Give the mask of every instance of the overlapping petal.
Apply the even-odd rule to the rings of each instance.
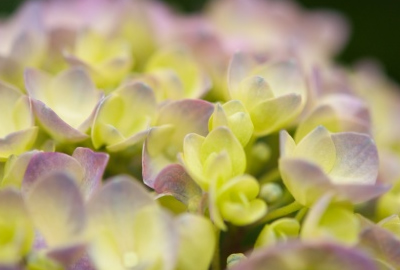
[[[162,50],[151,56],[146,65],[146,71],[168,70],[175,73],[181,82],[183,89],[183,96],[180,98],[198,98],[204,95],[209,90],[210,86],[209,80],[208,78],[196,60],[187,50],[180,48],[174,48],[167,50]]]
[[[50,75],[38,70],[28,69],[25,73],[25,79],[26,87],[31,98],[34,112],[39,121],[45,130],[57,140],[61,141],[74,142],[81,141],[87,138],[86,132],[92,123],[96,108],[103,96],[102,92],[97,91],[87,74],[82,69],[71,69],[64,71],[53,78]]]
[[[101,103],[95,117],[92,128],[92,137],[93,145],[98,148],[105,144],[108,151],[118,151],[123,150],[144,140],[150,127],[151,122],[155,116],[156,112],[156,102],[153,91],[143,83],[133,83],[121,87],[106,97]],[[136,113],[132,116],[132,110]]]
[[[0,119],[0,160],[6,160],[9,156],[22,154],[25,151],[29,150],[34,143],[38,132],[38,128],[34,126],[34,120],[30,100],[17,89],[0,81],[0,106],[2,109],[2,113]]]
[[[248,111],[252,120],[254,127],[254,133],[259,136],[267,135],[283,127],[291,125],[299,115],[303,108],[305,103],[306,87],[305,79],[298,64],[293,60],[276,60],[265,63],[259,63],[249,55],[238,53],[233,56],[228,73],[229,89],[232,98],[241,100]]]
[[[143,187],[136,180],[126,176],[118,176],[111,180],[90,200],[88,208],[90,219],[90,225],[91,231],[95,240],[90,250],[90,255],[98,269],[129,269],[135,267],[146,269],[173,269],[176,258],[176,231],[173,226],[171,217],[166,213],[162,211]]]
[[[321,196],[328,191],[334,192],[338,200],[349,200],[357,203],[368,200],[384,192],[389,187],[382,185],[376,184],[376,180],[378,172],[378,157],[376,147],[370,137],[364,134],[354,133],[341,133],[331,134],[322,126],[315,129],[296,145],[294,141],[286,131],[281,131],[281,157],[279,164],[282,178],[286,186],[298,202],[304,205],[310,205]],[[316,147],[319,143],[322,146]]]
[[[143,179],[146,185],[153,187],[155,179],[162,169],[170,165],[178,162],[177,155],[183,148],[183,140],[186,135],[192,132],[204,136],[208,133],[208,124],[209,118],[213,111],[213,107],[211,103],[200,100],[182,100],[168,103],[161,108],[155,121],[155,127],[150,130],[144,144],[142,161],[143,167]]]

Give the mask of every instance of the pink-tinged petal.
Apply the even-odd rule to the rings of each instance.
[[[254,125],[254,132],[259,136],[266,135],[277,130],[286,125],[288,125],[297,117],[300,112],[302,108],[302,97],[297,94],[292,93],[283,95],[276,98],[267,100],[257,105],[249,112]]]
[[[174,127],[171,125],[165,125],[150,129],[147,137],[145,141],[143,146],[142,163],[142,174],[144,183],[149,187],[153,188],[155,179],[162,169],[173,163],[174,156],[169,156],[167,150],[165,154],[164,151],[167,146],[168,147],[169,138],[171,137],[174,131]],[[173,148],[173,153],[177,152]]]
[[[75,150],[72,156],[74,158],[78,161],[84,172],[83,178],[80,184],[80,188],[86,198],[90,197],[93,192],[101,186],[103,173],[107,165],[109,159],[109,155],[105,153],[101,153],[95,152],[88,148],[83,148],[79,147],[75,149]]]
[[[103,223],[105,224],[99,223],[98,226],[113,226],[114,223],[122,226],[128,233],[129,229],[128,224],[132,224],[136,211],[148,205],[156,205],[150,194],[139,181],[129,176],[121,175],[122,176],[117,176],[107,180],[103,187],[90,198],[88,206],[89,211],[92,218],[100,222],[109,222],[109,224]],[[121,224],[118,223],[126,220]]]
[[[182,166],[178,164],[171,164],[163,169],[158,175],[154,183],[154,190],[159,194],[171,195],[186,205],[195,207],[197,202],[199,204],[202,197],[202,191],[201,189],[186,172]]]
[[[239,52],[234,54],[230,62],[228,70],[228,81],[229,91],[232,98],[236,98],[239,94],[239,90],[240,84],[249,74],[256,64],[255,60],[248,55],[241,52]]]
[[[137,213],[144,209],[156,207],[157,206],[150,194],[139,181],[128,176],[123,175],[109,179],[103,187],[90,198],[88,205],[88,211],[90,219],[90,228],[93,233],[106,234],[116,240],[115,244],[121,248],[120,252],[124,252],[130,250],[134,250],[135,240],[133,226],[137,221]]]
[[[76,265],[85,253],[86,249],[86,244],[75,244],[69,246],[50,249],[46,254],[48,257],[56,261],[69,270],[76,269]],[[87,270],[91,268],[89,268],[81,268],[78,270]],[[82,264],[83,267],[86,264]]]
[[[3,138],[0,138],[0,160],[6,160],[9,156],[14,155],[18,155],[23,153],[29,149],[34,143],[36,139],[38,132],[38,127],[34,127],[27,129],[15,132],[14,132]]]
[[[292,156],[296,147],[295,141],[293,139],[290,135],[286,130],[282,130],[279,135],[280,135],[279,139],[280,151],[280,157],[283,158]]]
[[[38,100],[32,100],[33,110],[39,121],[45,130],[50,134],[57,140],[64,142],[77,142],[82,141],[90,137],[87,134],[83,133],[72,127],[63,121],[53,110],[48,107],[42,102]]]
[[[4,264],[0,263],[0,269],[3,270],[24,270],[26,269],[21,266],[15,265]]]
[[[365,103],[356,97],[345,94],[330,94],[323,99],[318,101],[318,105],[300,124],[296,132],[296,141],[299,141],[309,132],[319,125],[323,125],[325,127],[331,132],[358,132],[367,134],[371,133],[371,124],[369,110]]]
[[[55,172],[39,180],[31,189],[27,196],[27,204],[32,215],[33,220],[41,234],[43,235],[49,247],[57,247],[64,246],[68,244],[80,241],[85,229],[86,223],[86,218],[84,202],[76,182],[70,175],[65,173]]]
[[[335,163],[337,157],[334,143],[329,132],[324,126],[319,126],[316,128],[300,141],[294,151],[292,157],[296,158],[300,158],[316,164],[326,173],[330,171]]]
[[[282,179],[285,185],[296,200],[303,205],[308,206],[312,205],[316,201],[325,193],[334,189],[327,175],[317,166],[305,160],[297,159],[284,158],[279,161],[279,166]]]
[[[176,144],[180,143],[179,152],[182,148],[183,137],[187,134],[192,133],[196,133],[202,136],[207,135],[208,131],[208,122],[211,115],[213,113],[214,107],[211,103],[203,100],[186,99],[170,103],[161,108],[157,122],[157,125],[171,124],[175,125],[175,131],[172,140],[172,142]]]
[[[350,201],[354,203],[362,203],[377,197],[381,195],[391,189],[391,185],[371,184],[335,184],[335,190],[337,190],[337,200],[345,200]]]
[[[254,252],[248,260],[244,260],[232,268],[232,270],[257,270],[272,269],[287,270],[310,269],[331,269],[354,270],[379,270],[375,262],[364,253],[359,250],[331,243],[326,243],[322,242],[316,243],[302,243],[297,241],[293,241],[283,244],[259,249]]]
[[[78,181],[82,180],[85,174],[84,170],[77,160],[72,157],[67,155],[63,153],[53,152],[42,152],[38,153],[32,157],[26,170],[22,184],[22,190],[26,193],[30,191],[34,184],[45,178],[51,174],[57,172],[63,172],[67,173],[74,179]]]
[[[349,183],[356,184],[374,184],[377,178],[379,163],[377,149],[372,139],[367,135],[355,133],[340,133],[336,134],[332,134],[332,139],[335,145],[337,160],[329,174],[332,181],[337,184],[344,184]]]
[[[370,255],[376,259],[383,261],[395,269],[398,269],[400,266],[400,242],[396,236],[390,232],[374,224],[372,224],[361,233],[359,242],[358,247],[363,250],[367,251]]]
[[[196,133],[204,137],[208,132],[208,122],[214,108],[211,103],[201,100],[193,100],[187,99],[169,103],[162,107],[159,113],[159,117],[156,121],[156,126],[162,126],[151,129],[145,142],[143,150],[143,178],[146,185],[152,187],[156,176],[166,166],[173,163],[177,163],[177,154],[183,150],[183,145],[184,137],[190,133]]]
[[[78,259],[75,263],[68,268],[68,270],[96,270],[94,266],[92,261],[87,253],[86,253]]]

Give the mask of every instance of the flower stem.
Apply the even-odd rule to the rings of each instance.
[[[215,228],[216,241],[214,254],[212,262],[212,270],[220,270],[220,249],[219,245],[220,239],[220,229],[216,227]]]
[[[304,207],[300,210],[299,210],[295,217],[295,219],[299,222],[301,222],[304,217],[306,214],[308,210],[308,208],[306,207]]]
[[[275,219],[286,216],[301,209],[303,206],[299,203],[296,201],[295,201],[290,204],[277,209],[270,212],[260,220],[256,223],[258,225],[263,224]]]

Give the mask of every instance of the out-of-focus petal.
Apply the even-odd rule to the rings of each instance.
[[[16,265],[22,258],[24,256],[28,254],[32,247],[34,236],[34,228],[22,196],[13,189],[0,190],[0,214],[1,218],[0,223],[0,238],[2,239],[0,253],[0,269],[7,266],[13,269],[11,265]]]
[[[145,142],[143,150],[143,178],[145,183],[151,187],[157,175],[162,169],[170,164],[178,162],[177,157],[178,153],[182,152],[184,137],[190,133],[196,133],[204,137],[208,132],[208,122],[213,110],[213,104],[202,100],[191,100],[189,99],[172,102],[165,105],[160,109],[158,116],[155,122],[156,127],[151,129]]]
[[[326,194],[318,201],[313,205],[308,213],[306,218],[303,223],[301,235],[304,240],[312,241],[316,240],[335,241],[339,242],[343,244],[352,245],[356,244],[358,240],[358,236],[360,225],[357,218],[353,213],[352,209],[347,206],[349,205],[331,204],[333,193]]]
[[[202,71],[200,66],[189,52],[183,49],[170,49],[168,50],[160,51],[155,53],[148,61],[146,67],[146,71],[152,71],[160,69],[168,69],[174,71],[178,76],[182,83],[184,92],[184,98],[196,98],[200,97],[206,93],[210,89],[209,80],[203,71]]]
[[[316,165],[301,159],[289,159],[285,158],[280,160],[279,165],[281,172],[282,179],[285,185],[296,200],[303,205],[308,206],[312,205],[321,196],[332,188],[332,185],[327,175]]]
[[[181,165],[177,164],[171,164],[161,171],[157,177],[154,183],[154,190],[159,194],[171,195],[189,207],[198,207],[202,196],[202,190],[185,171]]]
[[[335,145],[337,159],[332,169],[329,174],[333,182],[339,184],[344,184],[348,183],[355,184],[374,184],[378,174],[379,163],[377,149],[371,138],[367,135],[354,133],[339,133],[337,134],[332,134],[332,139]]]
[[[356,249],[335,244],[322,242],[316,243],[290,242],[272,247],[267,247],[260,249],[253,253],[251,257],[232,268],[232,270],[255,270],[270,269],[293,270],[298,270],[300,265],[304,269],[332,269],[355,270],[377,270],[379,269],[373,260],[364,253]]]
[[[35,184],[46,178],[51,174],[57,172],[64,172],[69,174],[71,178],[80,181],[84,176],[84,170],[76,159],[63,153],[53,152],[42,152],[34,155],[30,160],[25,172],[22,184],[22,190],[25,192],[29,192]]]
[[[81,238],[84,234],[86,223],[86,217],[83,199],[75,180],[65,173],[54,173],[46,176],[39,180],[31,189],[27,196],[27,202],[34,221],[38,229],[45,239],[46,243],[49,247],[58,247],[81,241]]]
[[[105,153],[101,153],[95,152],[88,148],[77,147],[73,153],[72,157],[76,159],[82,167],[84,172],[82,180],[80,183],[80,188],[86,198],[88,198],[97,189],[101,186],[103,173],[106,167],[109,159],[109,155]]]
[[[177,270],[193,269],[194,270],[208,270],[214,251],[216,243],[214,228],[211,222],[206,218],[187,213],[178,217],[175,221],[180,237],[179,249],[178,254]]]
[[[87,74],[82,69],[70,69],[64,71],[53,78],[49,75],[38,70],[28,69],[25,73],[25,79],[27,91],[32,99],[32,103],[35,114],[45,130],[58,140],[63,141],[73,141],[71,142],[81,141],[89,137],[85,133],[93,120],[96,107],[103,95],[101,92],[97,91]]]

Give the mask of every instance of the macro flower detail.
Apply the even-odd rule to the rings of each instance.
[[[267,208],[265,202],[256,198],[259,192],[259,184],[252,176],[244,174],[246,166],[246,157],[242,146],[238,140],[227,127],[222,126],[213,130],[205,137],[193,133],[186,136],[184,142],[183,153],[180,158],[184,166],[188,173],[199,186],[205,191],[209,191],[209,208],[211,217],[218,227],[226,229],[223,219],[231,222],[237,225],[245,225],[253,222],[265,214]]]
[[[71,156],[57,152],[42,152],[36,151],[28,152],[20,156],[10,158],[7,164],[1,186],[13,186],[17,188],[21,188],[24,193],[28,192],[32,187],[37,182],[51,174],[58,172],[62,172],[68,174],[76,180],[84,197],[88,198],[95,190],[101,186],[101,179],[109,158],[108,154],[94,152],[87,148],[77,148]]]
[[[335,62],[349,34],[346,18],[331,10],[306,10],[293,0],[282,1],[242,0],[199,0],[205,5],[193,5],[193,1],[177,0],[171,8],[162,0],[89,0],[49,1],[23,0],[24,4],[14,13],[0,20],[0,270],[322,270],[373,270],[400,269],[400,86],[385,75],[379,63],[366,60],[349,65]],[[196,7],[203,9],[183,14],[178,11]]]
[[[33,110],[38,120],[45,130],[55,139],[64,142],[76,142],[84,140],[89,137],[86,133],[92,123],[96,107],[102,98],[104,94],[97,90],[88,76],[82,69],[70,69],[62,72],[53,78],[48,74],[39,70],[29,69],[25,73],[26,88],[32,101]]]
[[[378,156],[376,146],[368,135],[356,133],[330,133],[324,126],[319,126],[311,132],[297,144],[286,131],[281,131],[280,136],[281,154],[279,166],[283,182],[290,192],[299,203],[303,205],[310,206],[326,192],[333,192],[335,195],[335,200],[348,200],[354,202],[362,202],[368,200],[381,194],[387,190],[387,186],[377,184],[376,180],[378,172]]]
[[[298,63],[293,60],[278,60],[265,63],[258,63],[249,55],[242,53],[238,53],[233,56],[230,64],[228,73],[229,91],[232,99],[237,99],[241,101],[249,113],[254,126],[254,133],[259,136],[267,135],[291,124],[301,112],[305,104],[306,86],[305,79],[301,71]]]
[[[143,147],[143,154],[142,158],[143,170],[143,179],[145,184],[152,187],[157,176],[162,170],[171,165],[178,163],[178,154],[183,150],[183,140],[186,135],[193,132],[200,135],[206,135],[208,132],[208,120],[213,111],[213,107],[211,103],[199,100],[183,99],[185,100],[174,101],[166,104],[159,110],[157,119],[155,119],[153,128],[149,132]]]
[[[93,31],[83,31],[77,38],[73,52],[65,52],[66,60],[74,67],[79,67],[86,70],[98,87],[108,90],[118,85],[118,82],[127,75],[133,63],[132,57],[130,55],[130,45],[122,39],[114,39],[102,35]]]
[[[54,173],[43,178],[35,184],[26,196],[27,204],[37,231],[35,242],[35,246],[37,250],[44,250],[48,257],[67,267],[71,265],[75,262],[83,255],[87,239],[85,235],[87,227],[87,220],[86,211],[84,205],[84,200],[74,178],[64,173]]]
[[[331,94],[318,101],[317,105],[299,124],[296,130],[295,138],[296,142],[300,140],[319,125],[322,125],[331,132],[356,132],[370,134],[371,122],[367,105],[361,100],[353,96],[342,94]]]
[[[237,100],[232,100],[222,105],[218,103],[215,107],[214,112],[209,121],[209,129],[210,131],[220,126],[225,126],[229,128],[240,142],[244,148],[251,138],[253,134],[253,124],[248,113],[241,102]]]
[[[119,151],[127,148],[144,140],[150,127],[152,121],[156,113],[156,102],[153,91],[143,83],[132,83],[120,87],[105,98],[100,104],[95,117],[92,128],[92,141],[95,148],[106,145],[108,151]],[[132,116],[132,110],[135,110],[135,114]]]
[[[30,100],[17,89],[0,81],[0,106],[2,109],[2,114],[0,118],[0,160],[7,160],[8,157],[12,155],[18,155],[30,149],[30,147],[34,144],[39,128],[34,126],[34,119]]]
[[[246,165],[245,153],[240,143],[229,129],[225,127],[220,127],[213,130],[205,137],[192,133],[185,137],[183,149],[182,161],[189,174],[203,190],[208,191],[212,181],[218,181],[222,183],[234,177],[244,173]]]

